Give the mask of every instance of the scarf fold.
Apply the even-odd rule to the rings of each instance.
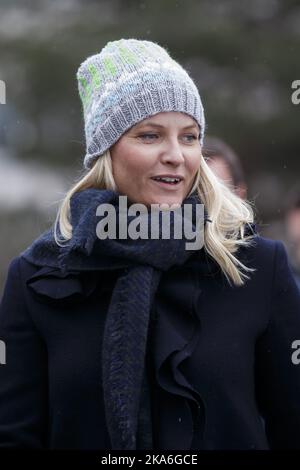
[[[101,217],[95,215],[98,205],[108,203],[114,205],[117,215],[119,208],[119,193],[107,190],[88,189],[74,194],[70,202],[70,212],[72,228],[72,238],[62,248],[55,244],[53,227],[39,237],[22,255],[29,261],[39,265],[59,268],[63,276],[71,270],[105,270],[122,269],[114,287],[105,324],[102,350],[103,354],[102,373],[106,420],[113,450],[132,450],[137,448],[137,428],[143,424],[139,417],[139,410],[141,403],[141,392],[146,381],[145,370],[145,360],[150,313],[153,300],[159,284],[162,272],[174,266],[181,266],[196,250],[186,250],[186,242],[192,242],[185,238],[184,229],[182,238],[178,239],[174,237],[175,223],[179,223],[174,211],[170,211],[170,239],[162,239],[162,218],[159,219],[159,239],[98,239],[96,231],[96,227]],[[196,227],[196,205],[202,203],[194,192],[182,204],[192,204],[192,226],[194,231]],[[151,210],[142,215],[151,227]],[[128,224],[136,217],[128,215]],[[208,218],[204,209],[204,224]],[[180,221],[184,224],[184,212]]]

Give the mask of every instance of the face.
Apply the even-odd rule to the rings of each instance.
[[[114,177],[119,193],[127,196],[129,201],[142,203],[148,206],[152,204],[181,204],[190,191],[200,164],[201,150],[199,139],[200,130],[198,125],[192,117],[180,112],[162,112],[141,121],[124,134],[110,149]],[[167,177],[172,178],[172,180],[158,180]],[[176,182],[172,181],[176,176]]]
[[[226,184],[231,185],[233,184],[232,179],[229,168],[228,167],[224,160],[220,157],[214,157],[216,158],[209,159],[207,163],[215,174],[217,176],[226,183]]]
[[[287,225],[288,234],[291,241],[300,244],[300,209],[294,209],[290,211],[289,212],[286,219]]]
[[[242,182],[235,186],[232,177],[230,170],[227,164],[221,156],[217,156],[207,161],[209,166],[215,174],[217,176],[222,180],[234,191],[236,195],[242,199],[246,199],[247,195],[247,189],[246,184]]]
[[[296,208],[290,210],[286,215],[285,220],[285,226],[287,238],[290,259],[291,263],[296,269],[300,269],[300,209]]]

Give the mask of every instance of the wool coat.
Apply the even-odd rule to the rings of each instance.
[[[163,273],[153,304],[146,359],[146,364],[151,393],[151,410],[153,422],[153,450],[282,449],[300,449],[300,368],[296,346],[300,339],[300,295],[292,274],[284,246],[281,241],[273,241],[256,235],[252,246],[240,249],[240,260],[255,270],[243,287],[230,286],[216,263],[202,250],[190,257],[185,264],[173,268]],[[106,316],[114,285],[122,270],[95,272],[67,272],[63,274],[52,267],[35,265],[19,255],[10,263],[0,309],[0,339],[6,344],[6,363],[0,365],[0,448],[63,449],[110,449],[111,445],[105,419],[101,370],[101,345]]]

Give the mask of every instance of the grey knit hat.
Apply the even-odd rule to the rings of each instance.
[[[171,58],[167,51],[156,43],[144,40],[128,39],[121,39],[106,44],[100,53],[88,57],[80,66],[77,73],[79,92],[82,101],[85,125],[86,147],[86,153],[84,163],[85,168],[91,168],[93,162],[108,149],[131,127],[144,119],[160,112],[173,111],[183,112],[194,118],[200,127],[200,142],[202,146],[205,127],[204,111],[199,93],[195,84],[183,67]]]

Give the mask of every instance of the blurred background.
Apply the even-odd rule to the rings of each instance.
[[[170,54],[186,68],[198,87],[206,110],[207,132],[206,150],[208,161],[215,166],[217,172],[237,188],[241,197],[246,197],[255,204],[258,227],[261,235],[282,240],[287,247],[296,277],[300,263],[300,106],[292,102],[292,82],[300,78],[300,2],[295,0],[225,0],[149,0],[145,1],[125,0],[0,0],[0,78],[1,82],[0,113],[0,289],[1,292],[10,260],[24,249],[53,222],[58,204],[64,193],[81,174],[85,147],[82,111],[77,89],[76,71],[87,56],[97,53],[108,41],[130,37],[152,40],[167,48]]]

